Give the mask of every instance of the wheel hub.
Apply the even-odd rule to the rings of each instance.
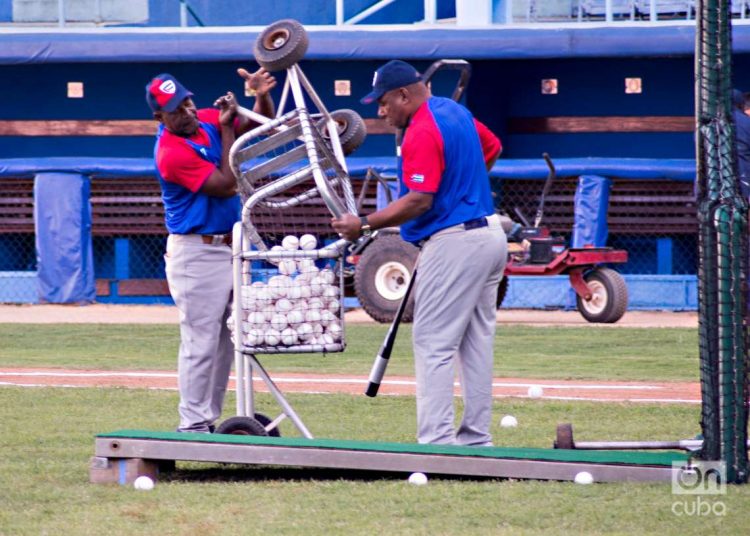
[[[391,261],[380,266],[375,275],[375,287],[378,293],[384,298],[393,301],[400,300],[404,295],[410,279],[410,273],[406,266],[399,262]]]
[[[284,29],[281,29],[277,31],[270,34],[264,43],[265,48],[269,50],[275,50],[280,48],[284,46],[288,41],[290,36],[289,31]]]
[[[591,290],[591,299],[582,301],[582,303],[586,310],[594,314],[598,314],[603,311],[607,304],[607,296],[606,289],[602,283],[596,280],[593,280],[586,282]]]

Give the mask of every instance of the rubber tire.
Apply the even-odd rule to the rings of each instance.
[[[251,417],[241,416],[235,416],[224,421],[217,428],[215,432],[217,434],[250,435],[255,436],[267,436],[269,435],[264,426],[257,420]]]
[[[378,290],[376,284],[376,277],[379,269],[388,263],[395,262],[402,264],[411,274],[418,254],[418,249],[411,244],[402,240],[398,234],[392,233],[378,235],[366,248],[360,257],[356,267],[354,281],[355,293],[363,309],[376,321],[382,323],[391,323],[401,302],[401,298],[391,299],[382,295]],[[412,291],[401,321],[407,323],[413,320],[414,300],[414,292]],[[403,288],[405,293],[406,286],[404,283]]]
[[[367,134],[366,126],[361,116],[353,110],[347,109],[342,109],[331,112],[332,117],[338,126],[338,131],[339,139],[344,155],[348,155],[352,153],[362,145],[366,138]],[[317,125],[323,137],[330,146],[330,138],[325,120],[321,120]]]
[[[255,58],[259,65],[269,72],[283,71],[302,60],[308,48],[309,40],[307,33],[302,24],[293,19],[283,19],[270,25],[263,30],[256,40],[254,51]]]
[[[498,286],[497,299],[497,308],[499,309],[503,302],[508,290],[508,277],[504,275]]]
[[[562,423],[557,426],[556,433],[556,438],[553,445],[554,449],[574,449],[575,445],[573,437],[573,431],[572,424],[568,423]]]
[[[264,428],[272,422],[272,419],[264,414],[260,413],[255,413],[255,420],[259,422]],[[271,437],[281,437],[281,435],[278,426],[271,430],[272,431],[267,431],[267,435]]]
[[[604,302],[593,311],[590,305],[577,294],[577,309],[586,320],[592,323],[613,323],[618,321],[624,314],[627,309],[628,301],[628,289],[623,277],[617,272],[609,268],[596,268],[583,276],[586,282],[595,286],[595,291]]]

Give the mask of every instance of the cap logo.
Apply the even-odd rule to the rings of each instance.
[[[173,81],[171,80],[166,80],[159,86],[159,90],[164,93],[169,94],[174,94],[176,91],[176,87]]]

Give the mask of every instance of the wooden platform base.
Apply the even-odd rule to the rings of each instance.
[[[429,474],[525,479],[572,481],[580,471],[590,472],[596,482],[635,481],[669,482],[672,477],[672,463],[686,461],[688,456],[678,453],[644,454],[629,457],[615,453],[600,453],[537,449],[505,449],[489,447],[437,447],[422,445],[383,444],[340,441],[292,439],[245,436],[228,436],[201,434],[155,434],[150,438],[145,431],[134,433],[134,437],[126,437],[122,433],[98,436],[95,442],[95,457],[91,460],[90,479],[91,483],[111,483],[128,484],[144,474],[156,479],[165,468],[163,464],[183,460],[207,462],[365,470],[384,472],[421,472]],[[645,464],[632,463],[637,459],[645,460]]]

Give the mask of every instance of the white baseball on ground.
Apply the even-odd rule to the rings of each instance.
[[[314,337],[312,325],[308,323],[304,322],[299,324],[296,329],[299,339],[304,342],[308,342]]]
[[[537,385],[533,385],[528,388],[528,397],[533,398],[541,398],[543,395],[543,389],[541,386]]]
[[[245,336],[245,344],[248,346],[257,346],[261,345],[264,341],[265,336],[264,331],[256,328],[254,328],[249,330]]]
[[[284,259],[280,261],[279,260],[278,269],[281,274],[288,275],[295,273],[296,269],[296,262],[291,259]]]
[[[273,315],[270,323],[272,328],[280,332],[288,327],[287,316],[282,313],[278,313]]]
[[[281,340],[281,335],[279,331],[273,328],[269,328],[265,333],[264,341],[267,346],[278,346]]]
[[[315,236],[311,234],[303,234],[299,239],[299,248],[303,250],[312,250],[316,248],[317,244],[317,240]]]
[[[284,345],[291,346],[297,343],[298,339],[298,335],[296,329],[290,327],[286,327],[281,333],[281,341]]]
[[[510,415],[507,415],[503,416],[500,422],[500,426],[505,428],[516,427],[518,423],[516,418],[514,416]]]
[[[427,484],[428,480],[427,476],[423,473],[419,472],[416,472],[411,474],[408,478],[408,483],[414,485],[418,485],[418,486]]]
[[[585,484],[583,485],[592,484],[594,481],[593,476],[589,472],[583,471],[576,474],[573,481],[577,484]]]
[[[143,475],[137,477],[133,483],[134,488],[137,490],[148,491],[154,489],[154,481],[148,476]]]
[[[292,235],[286,235],[282,240],[282,246],[285,250],[292,251],[299,249],[299,240],[296,236]]]

